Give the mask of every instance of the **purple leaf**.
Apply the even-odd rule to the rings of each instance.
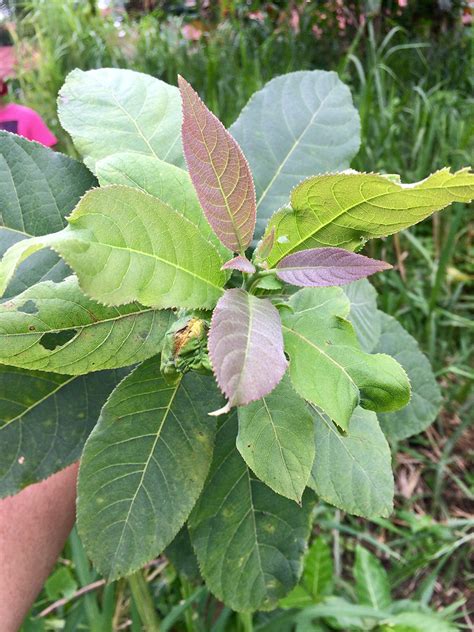
[[[216,413],[226,412],[233,406],[241,406],[262,398],[274,389],[283,377],[288,364],[284,354],[283,339],[279,313],[269,300],[256,297],[241,289],[229,289],[219,300],[213,314],[208,343],[211,363],[219,386],[229,400],[227,406]]]
[[[252,240],[256,219],[256,205],[254,184],[249,166],[238,144],[217,118],[210,112],[189,83],[179,76],[178,81],[182,99],[183,114],[182,135],[183,148],[190,176],[207,220],[222,243],[232,250],[242,254]]]
[[[255,266],[244,256],[239,255],[234,258],[226,262],[220,269],[229,269],[236,270],[247,273],[252,274],[256,272]]]
[[[304,250],[285,256],[277,265],[276,272],[278,277],[287,283],[298,286],[330,286],[343,285],[368,276],[375,273],[392,268],[391,264],[338,248],[330,247]]]

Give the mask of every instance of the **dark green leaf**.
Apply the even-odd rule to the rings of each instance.
[[[212,377],[189,373],[172,385],[168,384],[161,375],[159,356],[148,360],[133,371],[114,391],[103,409],[98,423],[85,447],[81,463],[78,488],[78,527],[87,551],[100,572],[112,579],[131,573],[162,552],[172,541],[185,522],[203,486],[212,457],[215,422],[207,413],[221,404],[222,400]]]
[[[172,563],[180,575],[184,576],[190,581],[196,581],[200,579],[200,573],[198,563],[191,543],[187,525],[183,526],[174,539],[165,550],[165,554]]]
[[[394,440],[401,440],[423,431],[434,421],[439,411],[442,401],[441,393],[428,360],[421,351],[416,340],[407,332],[397,320],[386,314],[379,312],[382,326],[382,332],[375,351],[387,354],[395,358],[405,370],[410,380],[412,391],[412,396],[408,406],[398,411],[390,413],[380,413],[379,420],[383,431],[388,438]]]
[[[236,449],[237,416],[234,412],[219,428],[216,439],[216,445],[212,467],[202,494],[189,520],[190,535],[200,566],[202,574],[210,590],[227,605],[238,612],[273,608],[279,600],[294,587],[300,574],[304,548],[309,535],[311,510],[313,504],[311,495],[305,494],[301,508],[270,490],[266,485],[254,477]]]
[[[105,371],[81,377],[73,377],[41,372],[36,372],[0,365],[0,497],[14,494],[28,485],[44,479],[75,461],[80,457],[85,440],[96,422],[101,408],[110,393],[125,372]]]
[[[344,292],[350,301],[350,311],[348,319],[353,325],[362,349],[369,353],[373,352],[379,340],[381,333],[381,314],[377,309],[377,293],[375,289],[369,281],[364,278],[343,287]]]
[[[327,416],[312,408],[314,414],[316,455],[309,484],[323,500],[349,513],[369,518],[389,515],[393,506],[394,485],[391,464],[391,456],[388,444],[378,424],[376,414],[357,407],[352,417],[347,435],[343,436]]]

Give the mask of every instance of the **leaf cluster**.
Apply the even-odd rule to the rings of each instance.
[[[88,553],[101,573],[112,579],[131,573],[186,534],[209,589],[236,611],[271,609],[298,583],[316,495],[339,508],[365,518],[390,514],[394,492],[388,439],[404,438],[425,428],[437,414],[441,397],[428,363],[413,340],[394,319],[378,311],[375,292],[365,277],[391,267],[357,252],[367,239],[394,234],[454,202],[472,199],[474,176],[465,168],[453,174],[446,168],[413,185],[403,185],[399,178],[347,170],[359,143],[359,121],[347,87],[332,73],[320,71],[292,73],[273,80],[252,98],[230,130],[226,130],[182,77],[178,89],[146,75],[125,70],[107,69],[71,72],[59,96],[59,118],[84,158],[84,165],[8,133],[0,133],[2,164],[0,248],[0,403],[0,494],[9,495],[81,458],[78,492],[78,527]]]

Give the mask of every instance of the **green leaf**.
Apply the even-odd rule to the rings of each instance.
[[[126,372],[107,371],[79,377],[64,376],[52,373],[36,372],[0,365],[0,497],[15,494],[28,485],[44,479],[74,462],[80,457],[85,440],[96,422],[101,408],[111,391]]]
[[[237,448],[247,464],[262,481],[277,493],[296,501],[300,501],[310,475],[315,453],[314,446],[314,424],[305,402],[294,391],[287,375],[282,380],[272,392],[261,399],[244,407],[238,408],[239,429],[237,439]]]
[[[190,372],[171,386],[160,374],[159,356],[148,360],[138,367],[115,389],[103,409],[98,423],[86,445],[81,462],[78,489],[78,528],[88,553],[101,574],[113,579],[129,574],[160,553],[170,544],[186,520],[201,491],[211,462],[215,429],[214,422],[207,412],[222,401],[212,377]]]
[[[367,518],[390,515],[393,507],[394,484],[391,466],[391,456],[388,444],[378,424],[376,414],[359,408],[353,414],[347,435],[343,436],[328,418],[312,406],[314,417],[316,455],[310,480],[308,485],[325,501],[349,513]]]
[[[137,363],[154,355],[161,349],[164,336],[175,317],[170,310],[154,310],[135,303],[120,307],[105,307],[88,298],[82,294],[76,277],[72,276],[60,283],[44,282],[30,288],[20,295],[0,305],[0,362],[24,368],[74,375],[105,369],[117,368]]]
[[[302,584],[313,598],[313,600],[319,599],[329,591],[332,585],[333,577],[333,565],[331,551],[327,543],[322,537],[318,537],[312,544],[305,561],[302,580]]]
[[[389,356],[379,354],[370,356],[361,350],[352,325],[346,320],[350,307],[349,300],[340,288],[305,288],[291,296],[288,302],[289,309],[282,307],[281,314],[286,351],[290,357],[289,373],[294,387],[302,397],[320,407],[343,429],[347,429],[353,411],[359,404],[364,408],[379,411],[395,410],[407,404],[410,396],[409,382],[403,369]]]
[[[351,603],[340,597],[329,597],[321,603],[307,608],[297,615],[296,620],[298,625],[297,630],[303,630],[302,623],[308,623],[307,630],[312,630],[314,625],[313,620],[322,618],[327,619],[331,628],[339,629],[345,632],[349,630],[360,630],[365,632],[369,629],[366,625],[366,620],[369,619],[381,620],[387,617],[387,612],[380,612],[370,607]]]
[[[119,184],[137,188],[156,197],[178,211],[199,228],[201,233],[217,248],[226,260],[230,257],[231,253],[218,239],[206,219],[188,173],[183,169],[155,157],[127,152],[112,155],[98,161],[95,168],[101,186],[113,184]]]
[[[78,588],[77,582],[75,580],[70,568],[65,566],[61,566],[50,575],[45,584],[44,589],[49,600],[53,601],[63,597],[70,598]]]
[[[7,251],[0,266],[0,290],[4,289],[17,265],[36,251],[45,247],[53,247],[76,272],[82,289],[90,297],[106,305],[120,305],[135,301],[158,308],[176,307],[207,308],[213,307],[221,294],[227,276],[220,269],[223,262],[215,248],[202,236],[194,225],[173,209],[156,198],[135,189],[117,185],[90,191],[85,195],[68,218],[69,225],[61,232],[20,242]]]
[[[278,606],[285,609],[301,609],[305,608],[314,604],[314,600],[309,593],[302,585],[298,584],[289,594],[279,601]]]
[[[52,373],[38,373],[0,365],[0,496],[15,494],[26,486],[44,479],[79,459],[86,438],[96,421],[103,403],[124,372],[103,372],[83,377],[58,376]],[[96,184],[95,178],[82,164],[38,144],[5,132],[0,132],[0,198],[1,220],[6,226],[0,228],[0,255],[9,247],[30,237],[61,229],[66,224],[65,216],[70,213],[85,191]],[[12,297],[38,282],[47,279],[60,281],[71,272],[57,254],[50,251],[43,251],[35,254],[21,265],[5,292],[4,297]]]
[[[381,632],[457,632],[460,628],[443,619],[435,614],[426,614],[414,612],[406,612],[388,617],[385,625],[381,626]]]
[[[331,554],[329,547],[322,537],[318,537],[311,546],[305,560],[302,578],[300,584],[295,587],[288,595],[279,602],[279,606],[283,608],[304,608],[312,605],[321,600],[323,596],[327,594],[331,588],[333,577],[333,566]]]
[[[59,95],[58,104],[58,113],[61,124],[72,137],[77,148],[84,157],[85,164],[95,172],[95,162],[114,153],[129,152],[153,156],[179,166],[184,166],[181,142],[181,109],[178,89],[148,75],[130,70],[105,68],[86,71],[75,69],[68,75]]]
[[[391,605],[390,585],[387,573],[378,559],[366,549],[357,544],[354,570],[355,588],[359,603],[368,605],[379,611],[387,608]]]
[[[380,338],[382,326],[381,323],[381,313],[377,309],[377,293],[375,289],[369,281],[364,278],[343,287],[344,292],[350,301],[350,310],[348,319],[352,324],[355,330],[360,344],[363,350],[369,353],[373,352]]]
[[[380,414],[379,419],[382,429],[387,437],[392,440],[401,440],[423,431],[434,421],[439,411],[442,400],[441,393],[428,360],[421,351],[416,340],[407,332],[397,320],[386,314],[379,312],[382,326],[381,336],[375,350],[392,356],[406,371],[410,380],[412,391],[412,396],[408,405],[403,409],[394,413],[386,413]]]
[[[474,174],[465,168],[452,174],[446,167],[418,183],[407,185],[397,184],[378,174],[352,173],[343,173],[315,176],[304,181],[291,192],[291,208],[285,208],[275,214],[268,225],[267,231],[275,230],[275,244],[268,258],[269,265],[273,266],[286,255],[296,251],[323,246],[336,246],[355,251],[366,239],[391,235],[417,223],[454,202],[469,202],[474,196]]]
[[[62,229],[66,223],[65,218],[72,210],[84,192],[96,184],[96,180],[84,166],[76,161],[39,144],[0,130],[0,226],[0,256],[15,243],[32,236],[42,235]],[[68,268],[59,258],[57,254],[50,251],[46,251],[34,255],[30,262],[21,265],[4,295],[9,297],[21,292],[38,281],[49,279],[60,280],[68,274]]]
[[[50,250],[42,250],[34,254],[28,259],[19,265],[14,275],[4,293],[2,298],[7,299],[21,293],[33,285],[37,283],[49,280],[56,282],[61,281],[72,273],[65,262],[54,252]],[[0,227],[0,259],[10,247],[19,242],[26,240],[29,236],[25,234],[2,227]]]
[[[81,195],[96,183],[95,178],[83,165],[72,159],[34,142],[0,130],[0,224],[26,235],[40,235],[60,230],[65,224],[64,218],[74,207]]]
[[[294,587],[301,571],[301,564],[306,541],[309,535],[313,502],[310,496],[306,494],[301,508],[270,490],[266,485],[254,477],[236,449],[237,415],[232,413],[218,429],[212,466],[202,494],[190,517],[189,524],[191,538],[200,566],[201,572],[209,589],[230,608],[239,611],[251,611],[259,609],[272,609],[282,597]]]
[[[198,563],[191,542],[188,529],[186,525],[184,525],[171,543],[165,550],[165,554],[174,566],[178,573],[190,581],[197,581],[201,578]]]
[[[287,203],[290,190],[304,178],[314,174],[346,169],[359,148],[360,140],[360,126],[358,113],[353,105],[350,90],[340,80],[335,72],[317,71],[300,71],[286,74],[271,81],[254,95],[229,130],[240,145],[250,165],[255,183],[257,198],[257,238],[263,233],[267,222],[273,212]]]

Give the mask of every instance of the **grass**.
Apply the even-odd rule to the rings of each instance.
[[[229,19],[210,30],[198,42],[186,41],[181,34],[184,19],[178,15],[164,20],[152,14],[141,19],[104,20],[93,13],[90,3],[75,4],[72,0],[35,0],[17,30],[18,46],[40,48],[40,62],[36,68],[22,68],[15,86],[24,101],[41,112],[61,139],[61,148],[73,154],[72,144],[59,128],[54,99],[69,69],[120,66],[147,72],[174,84],[178,71],[191,81],[218,116],[229,125],[252,93],[275,75],[303,68],[336,69],[351,88],[361,115],[364,144],[353,166],[360,170],[399,173],[406,182],[417,181],[445,164],[457,169],[470,163],[473,153],[473,120],[472,75],[469,71],[472,36],[468,31],[451,31],[433,41],[416,39],[396,26],[383,30],[371,19],[349,38],[325,37],[317,41],[309,28],[309,14],[302,13],[299,36],[290,27],[244,21],[234,10]],[[387,568],[397,597],[411,596],[435,608],[444,608],[462,629],[472,629],[471,606],[467,601],[473,578],[466,559],[473,526],[472,509],[474,480],[469,471],[469,451],[472,447],[473,369],[474,256],[472,246],[474,231],[467,208],[459,205],[394,238],[369,246],[370,254],[395,263],[395,271],[376,277],[380,308],[396,317],[415,336],[432,363],[445,397],[441,416],[428,431],[393,448],[398,495],[395,513],[389,520],[363,521],[320,506],[316,530],[331,534],[339,576],[336,587],[338,594],[350,594],[354,545],[358,540],[375,552]],[[166,559],[155,560],[137,579],[104,586],[89,564],[76,533],[72,535],[53,578],[34,606],[34,614],[60,603],[45,616],[28,620],[23,630],[140,630],[148,615],[139,596],[147,584],[161,620],[160,629],[212,632],[269,629],[265,616],[239,617],[221,605],[200,585],[179,577]]]

